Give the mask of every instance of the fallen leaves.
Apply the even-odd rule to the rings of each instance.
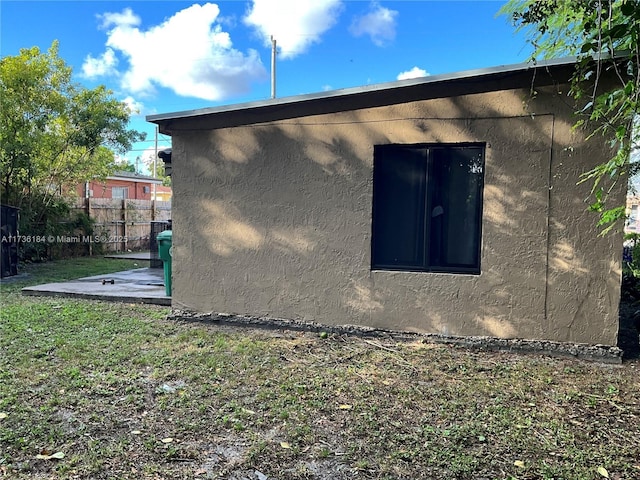
[[[38,459],[47,460],[56,459],[54,460],[59,460],[63,459],[66,455],[62,452],[60,451],[52,454],[42,453],[38,454],[35,458]]]
[[[17,478],[20,474],[13,466],[25,466],[45,475],[81,476],[100,465],[104,476],[142,478],[148,470],[158,478],[254,478],[283,478],[278,469],[326,469],[325,478],[467,478],[537,478],[547,463],[555,469],[555,478],[613,479],[640,478],[640,467],[633,448],[640,412],[636,364],[613,368],[592,367],[577,360],[466,351],[458,348],[378,340],[373,345],[358,338],[329,335],[331,341],[321,341],[312,334],[238,334],[206,324],[166,324],[158,310],[131,320],[133,308],[112,310],[93,319],[93,310],[106,310],[106,306],[92,304],[78,319],[79,331],[53,322],[34,325],[25,312],[25,326],[42,329],[41,336],[17,334],[5,341],[0,363],[19,367],[22,374],[7,375],[0,384],[0,428],[6,436],[1,455],[12,463],[0,463],[0,478]],[[56,361],[33,364],[32,357],[22,358],[36,340],[42,350],[59,337]],[[620,391],[619,397],[606,394],[612,385]],[[580,449],[581,462],[572,461],[573,451]],[[605,401],[614,399],[624,412]],[[75,345],[81,347],[80,356],[73,356]],[[114,328],[128,334],[113,336]],[[284,365],[281,353],[290,360]]]

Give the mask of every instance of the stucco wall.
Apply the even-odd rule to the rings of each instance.
[[[620,236],[597,237],[596,216],[585,211],[589,185],[576,185],[578,175],[610,154],[599,137],[584,143],[582,133],[573,131],[567,98],[552,87],[539,88],[536,100],[530,100],[528,90],[508,90],[429,100],[217,130],[173,132],[173,253],[173,307],[202,312],[250,314],[308,320],[331,324],[348,324],[457,335],[487,335],[610,344],[616,344],[620,273]],[[428,143],[487,142],[486,154],[481,275],[370,271],[373,146],[381,143]]]

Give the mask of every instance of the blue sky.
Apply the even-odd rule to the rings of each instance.
[[[131,128],[147,132],[147,141],[135,145],[126,157],[131,164],[138,157],[147,159],[152,156],[155,126],[143,120],[146,115],[266,99],[270,97],[271,34],[278,43],[277,96],[281,97],[391,81],[414,76],[448,73],[527,61],[532,51],[521,35],[516,34],[506,17],[496,15],[504,1],[430,1],[260,0],[207,2],[179,1],[19,1],[3,0],[0,4],[0,55],[18,55],[20,48],[37,46],[45,51],[56,38],[60,43],[60,56],[74,69],[74,80],[90,88],[102,83],[112,89],[117,98],[129,103],[136,112],[132,117]],[[159,136],[160,148],[170,146],[170,137]]]

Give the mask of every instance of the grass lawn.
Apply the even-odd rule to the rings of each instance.
[[[19,290],[24,286],[132,268],[132,261],[81,259],[28,267],[29,277],[1,284],[0,359],[0,477],[15,479],[352,479],[640,479],[640,363],[636,360],[619,365],[605,365],[541,356],[471,351],[451,346],[276,331],[243,330],[202,323],[182,323],[166,320],[169,308],[45,297],[22,297]]]

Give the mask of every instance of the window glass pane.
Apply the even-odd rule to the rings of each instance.
[[[127,199],[128,197],[128,187],[112,187],[112,198],[115,199]]]
[[[374,162],[374,201],[373,224],[373,265],[381,267],[387,266],[424,267],[425,202],[426,188],[426,155],[424,149],[394,147],[396,148],[380,148],[376,150]]]
[[[372,239],[372,267],[404,270],[472,273],[480,273],[480,252],[482,217],[482,196],[484,172],[484,146],[426,145],[385,145],[375,147],[374,154]]]
[[[482,147],[459,147],[457,148],[433,148],[432,153],[432,162],[429,181],[429,204],[430,218],[429,243],[429,263],[432,268],[445,267],[479,268],[479,252],[481,224],[481,209],[484,161]]]

